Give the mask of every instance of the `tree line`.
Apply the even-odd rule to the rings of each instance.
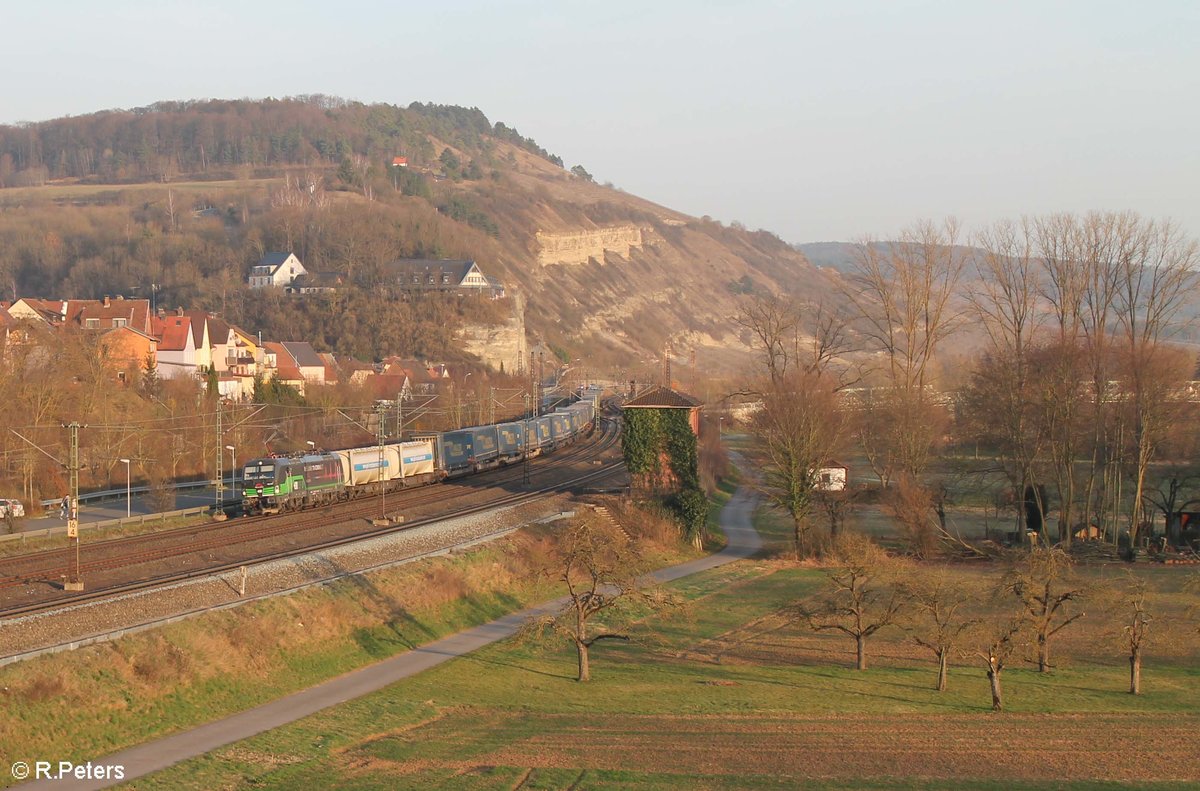
[[[492,138],[503,140],[560,165],[562,161],[504,123],[491,123],[479,109],[415,102],[406,107],[380,103],[371,105],[319,95],[280,99],[165,101],[130,110],[113,110],[16,126],[0,126],[0,187],[33,186],[54,179],[77,179],[108,183],[148,180],[171,181],[183,175],[228,177],[240,168],[338,165],[357,156],[390,161],[393,155],[406,154],[412,164],[431,165],[439,155],[429,138],[488,156]]]
[[[1170,222],[1112,213],[1065,214],[998,222],[967,240],[955,221],[917,223],[894,242],[862,241],[843,289],[849,307],[840,313],[780,296],[750,296],[737,320],[758,354],[756,378],[740,395],[761,405],[750,423],[767,459],[765,492],[793,521],[797,548],[806,553],[820,548],[812,528],[824,509],[835,532],[843,497],[826,496],[815,477],[822,464],[850,450],[862,453],[916,555],[932,554],[947,537],[944,511],[949,457],[969,447],[984,448],[987,468],[1002,475],[1015,495],[1017,530],[1068,545],[1077,533],[1103,536],[1135,548],[1149,527],[1152,503],[1167,509],[1183,506],[1181,470],[1200,461],[1193,440],[1196,412],[1186,388],[1195,368],[1195,354],[1175,343],[1196,281],[1197,243]],[[950,339],[979,347],[974,356],[952,358],[946,348]],[[1058,524],[1042,523],[1054,507]]]

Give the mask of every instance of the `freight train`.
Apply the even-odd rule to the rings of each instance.
[[[242,502],[244,514],[272,514],[341,502],[394,489],[424,485],[533,458],[572,443],[592,429],[600,392],[596,387],[583,389],[580,400],[536,418],[421,435],[407,441],[291,456],[270,456],[251,460],[244,466]]]

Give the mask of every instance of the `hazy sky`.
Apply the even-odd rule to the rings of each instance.
[[[262,97],[317,93],[404,105],[415,100],[476,106],[603,181],[684,212],[768,229],[793,242],[887,236],[918,218],[956,215],[973,227],[1003,217],[1063,210],[1126,209],[1178,220],[1191,235],[1200,234],[1200,1],[1176,2],[767,2],[666,1],[510,2],[310,0],[181,3],[164,0],[1,0],[0,122],[34,121],[168,99]]]

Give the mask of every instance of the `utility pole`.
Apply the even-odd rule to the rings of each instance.
[[[488,391],[488,424],[495,424],[495,402],[493,392],[493,387],[489,384]]]
[[[382,516],[385,520],[387,515],[386,506],[386,500],[387,480],[385,464],[384,451],[385,419],[384,407],[381,403],[378,407],[378,446],[379,454],[378,465],[382,496],[381,504]]]
[[[224,509],[224,497],[225,487],[223,479],[223,464],[224,450],[221,401],[218,394],[216,402],[216,418],[215,422],[216,430],[216,461],[215,470],[216,478],[214,516],[222,513]]]
[[[525,403],[524,418],[524,431],[523,478],[522,483],[527,486],[530,482],[530,440],[529,436],[530,422],[529,395],[527,391],[524,399]]]
[[[544,369],[544,352],[539,352],[538,359],[538,366],[537,389],[536,393],[537,397],[537,404],[535,407],[535,415],[540,415],[540,411],[543,399]]]
[[[397,393],[397,398],[396,402],[397,406],[397,413],[396,436],[399,441],[403,441],[402,431],[403,429],[403,391]]]
[[[82,425],[76,421],[67,425],[69,432],[69,454],[68,461],[69,483],[67,523],[68,538],[73,539],[75,546],[75,562],[73,571],[64,583],[64,591],[83,591],[84,587],[80,571],[80,554],[78,521],[79,503],[79,430]]]

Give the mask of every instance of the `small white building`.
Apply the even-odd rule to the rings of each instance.
[[[839,463],[830,461],[824,466],[818,468],[813,487],[820,491],[845,491],[848,484],[848,467]]]
[[[281,252],[268,252],[262,258],[250,271],[248,281],[250,288],[281,287],[290,286],[297,278],[308,273],[305,268],[294,254]]]

